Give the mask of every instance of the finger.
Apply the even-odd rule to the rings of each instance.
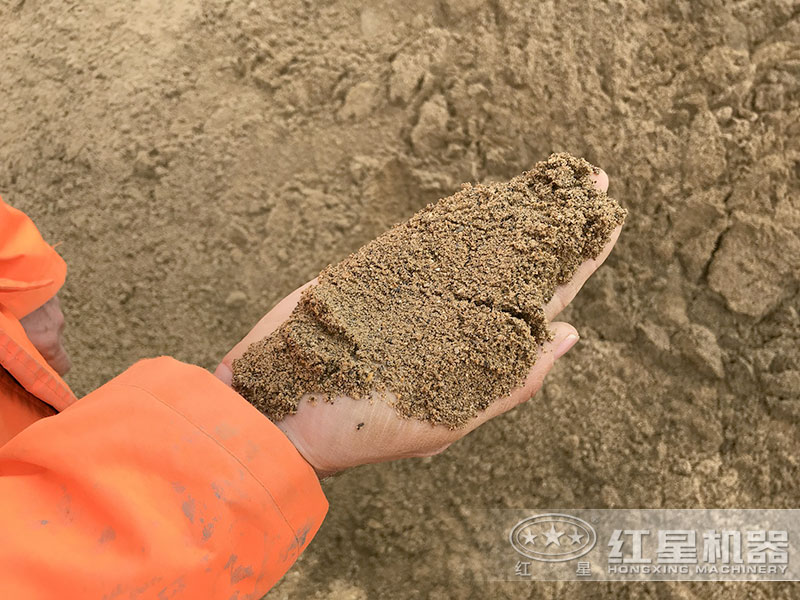
[[[598,256],[582,263],[578,268],[570,281],[556,288],[551,300],[545,306],[545,315],[548,320],[552,320],[573,300],[590,276],[600,267],[610,254],[620,234],[622,225],[613,230],[608,241]]]
[[[229,386],[232,380],[232,362],[243,354],[251,344],[266,337],[275,331],[283,322],[287,320],[296,306],[303,291],[318,280],[315,278],[288,295],[263,317],[257,323],[240,342],[235,345],[233,349],[228,352],[216,369],[214,374]]]
[[[613,231],[606,245],[598,256],[581,264],[569,282],[557,288],[552,298],[545,307],[545,315],[548,320],[554,319],[574,298],[591,275],[603,263],[610,253],[619,236],[621,230],[621,226]],[[598,173],[589,175],[595,183],[596,188],[603,192],[608,191],[609,179],[607,174],[603,169],[598,169]]]
[[[44,357],[50,366],[61,376],[65,375],[71,368],[71,361],[66,351],[62,345],[59,342],[56,347],[49,350]]]
[[[60,375],[64,375],[71,369],[71,361],[63,345],[63,341],[60,333],[61,327],[58,332],[52,332],[46,336],[46,341],[36,344],[36,348],[48,364]]]
[[[590,179],[592,179],[595,183],[595,185],[600,191],[605,192],[608,190],[609,182],[609,178],[606,172],[602,169],[598,169],[598,173],[589,175]]]
[[[552,340],[542,345],[538,356],[523,385],[516,389],[508,396],[493,403],[483,412],[477,416],[475,421],[468,427],[472,430],[490,419],[508,411],[531,398],[540,388],[546,376],[552,368],[556,360],[562,356],[578,342],[579,335],[576,329],[570,324],[563,322],[553,322],[550,327],[554,336]]]

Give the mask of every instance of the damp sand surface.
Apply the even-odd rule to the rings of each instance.
[[[234,364],[233,387],[274,421],[296,412],[303,395],[314,394],[334,402],[336,396],[366,398],[374,392],[386,392],[399,415],[457,428],[521,384],[536,359],[540,345],[551,337],[543,308],[559,285],[568,281],[581,263],[598,255],[626,214],[616,201],[595,187],[591,175],[598,170],[584,160],[560,152],[508,182],[465,186],[458,192],[427,207],[320,274],[318,283],[305,291],[290,318],[270,336],[255,343]]]

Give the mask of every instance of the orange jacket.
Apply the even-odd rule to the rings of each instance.
[[[315,474],[283,434],[245,400],[205,370],[164,357],[140,362],[79,401],[28,340],[18,320],[52,297],[64,281],[66,266],[25,215],[0,201],[0,366],[0,440],[0,598],[17,600],[58,599],[259,599],[286,572],[320,526],[328,506]]]

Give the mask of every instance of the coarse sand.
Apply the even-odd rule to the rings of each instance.
[[[595,186],[590,176],[598,170],[584,160],[560,152],[509,182],[486,185],[464,185],[461,191],[427,207],[320,274],[318,283],[306,290],[289,320],[270,336],[254,343],[233,365],[233,387],[274,421],[295,413],[304,394],[322,395],[329,401],[341,395],[364,399],[374,391],[388,392],[398,414],[456,428],[465,424],[481,410],[519,386],[537,357],[538,347],[550,337],[544,308],[558,286],[568,281],[582,262],[597,256],[627,212]]]

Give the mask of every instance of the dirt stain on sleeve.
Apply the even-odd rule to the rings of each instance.
[[[194,522],[195,510],[195,502],[193,498],[189,497],[182,505],[182,510],[187,519],[192,523]]]
[[[251,566],[239,566],[232,570],[230,579],[232,584],[235,584],[253,575],[253,570]]]
[[[109,526],[104,529],[98,541],[99,544],[104,544],[112,541],[116,538],[116,534],[113,528]]]

